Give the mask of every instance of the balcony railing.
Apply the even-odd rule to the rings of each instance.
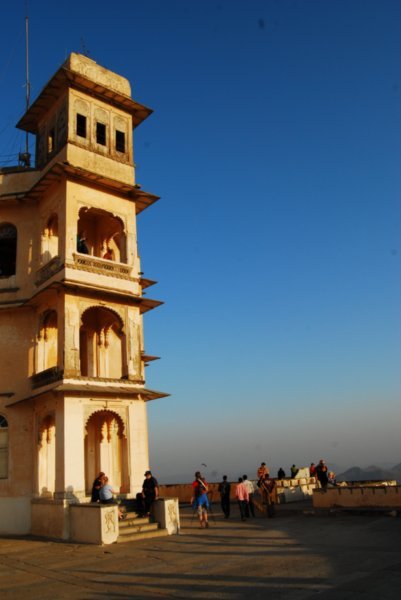
[[[131,279],[131,275],[132,267],[124,264],[109,260],[83,254],[75,253],[74,256],[74,264],[75,268],[83,269],[84,270],[95,273],[105,275],[126,279]]]
[[[45,281],[59,271],[63,266],[63,264],[60,256],[55,256],[48,262],[38,270],[36,274],[36,278],[35,282],[37,286],[41,285]]]
[[[32,388],[35,389],[39,387],[45,386],[60,380],[62,380],[63,376],[63,370],[58,367],[52,367],[36,374],[31,377],[32,384]]]

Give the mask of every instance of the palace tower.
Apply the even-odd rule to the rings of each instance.
[[[71,54],[18,123],[17,127],[36,136],[36,167],[2,168],[0,172],[0,533],[44,533],[63,538],[64,516],[70,502],[85,502],[98,471],[106,471],[113,486],[131,498],[141,487],[145,470],[149,468],[146,402],[167,395],[145,388],[145,365],[155,357],[144,354],[143,314],[161,303],[143,295],[143,290],[155,283],[142,277],[137,244],[136,215],[155,202],[157,197],[141,190],[136,183],[133,153],[133,131],[152,111],[133,100],[129,81],[79,54]]]

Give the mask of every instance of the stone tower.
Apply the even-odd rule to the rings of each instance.
[[[141,190],[136,183],[133,155],[133,131],[152,111],[133,100],[129,81],[79,54],[72,54],[47,84],[16,126],[36,136],[36,168],[7,168],[0,171],[0,533],[34,533],[65,537],[66,513],[70,502],[85,502],[98,471],[106,471],[113,486],[128,496],[134,496],[141,486],[144,472],[149,467],[146,402],[165,395],[145,387],[145,365],[155,357],[145,355],[142,316],[161,302],[143,296],[143,290],[155,282],[142,278],[136,232],[136,215],[156,201],[157,197]]]

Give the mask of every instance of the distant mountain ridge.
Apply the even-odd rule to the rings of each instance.
[[[350,481],[373,480],[396,480],[399,485],[401,481],[401,463],[400,463],[389,469],[385,469],[374,465],[364,468],[354,466],[341,473],[337,474],[336,477],[337,481]]]

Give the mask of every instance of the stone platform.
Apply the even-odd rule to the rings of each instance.
[[[27,597],[31,600],[49,600],[60,599],[81,600],[137,598],[234,599],[307,600],[320,596],[330,600],[393,600],[398,599],[401,586],[401,519],[384,513],[359,515],[340,513],[314,515],[310,501],[279,506],[274,520],[261,517],[241,522],[234,503],[231,518],[225,521],[216,503],[209,529],[200,529],[196,518],[189,507],[181,509],[181,534],[163,538],[103,546],[96,546],[45,541],[31,538],[0,539],[0,597],[4,600]]]

